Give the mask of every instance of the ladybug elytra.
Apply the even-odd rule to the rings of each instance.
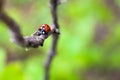
[[[50,25],[44,24],[42,24],[39,28],[38,26],[38,30],[40,35],[47,35],[51,30],[49,26]]]

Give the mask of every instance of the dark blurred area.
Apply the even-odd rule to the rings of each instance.
[[[55,55],[54,59],[51,65],[50,74],[50,80],[120,80],[120,24],[120,0],[61,0],[62,4],[59,5],[58,10],[58,19],[60,27],[61,32],[57,48],[57,55]],[[9,30],[4,23],[0,22],[0,80],[43,80],[44,74],[44,62],[51,44],[51,37],[50,37],[46,39],[43,47],[40,47],[36,49],[32,48],[26,49],[19,46],[11,42],[10,41],[11,37],[9,33]],[[20,28],[24,36],[26,36],[30,35],[37,29],[39,25],[46,23],[47,24],[52,24],[52,19],[49,7],[49,0],[6,0],[4,6],[5,12],[17,22],[20,26]]]

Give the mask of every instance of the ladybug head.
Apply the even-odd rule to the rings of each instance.
[[[38,29],[40,35],[46,35],[51,31],[49,25],[45,24],[42,24]]]

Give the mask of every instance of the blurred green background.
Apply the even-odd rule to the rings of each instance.
[[[51,65],[50,74],[50,80],[120,80],[120,75],[119,77],[120,71],[120,0],[61,0],[62,4],[58,7],[58,18],[61,32],[57,48],[57,54],[54,59]],[[50,47],[51,43],[51,37],[45,40],[44,46],[36,49],[30,48],[27,52],[25,48],[22,48],[15,44],[10,42],[10,38],[9,31],[4,23],[0,22],[0,80],[43,80],[44,76],[44,62]],[[22,32],[24,36],[30,35],[36,30],[39,25],[44,23],[51,24],[52,24],[52,20],[50,10],[48,4],[49,6],[49,0],[6,0],[4,8],[6,13],[14,19],[20,26]]]

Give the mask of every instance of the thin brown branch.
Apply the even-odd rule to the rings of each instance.
[[[109,9],[111,10],[116,18],[116,20],[118,20],[119,22],[120,18],[120,14],[119,16],[120,12],[120,7],[116,4],[115,0],[104,0]],[[115,22],[116,22],[116,21],[115,20]]]
[[[16,22],[5,13],[3,12],[1,12],[1,21],[5,23],[9,29],[12,35],[18,44],[22,45],[23,47],[24,45],[24,40],[20,31],[18,24],[16,24]]]
[[[55,54],[56,54],[56,48],[59,36],[58,37],[59,33],[59,28],[57,14],[57,8],[59,1],[60,0],[50,0],[50,5],[51,13],[53,21],[53,26],[51,26],[51,30],[48,35],[37,35],[37,31],[38,32],[37,30],[33,35],[25,37],[23,37],[23,35],[21,33],[19,25],[10,17],[5,13],[4,14],[3,10],[2,6],[3,8],[3,4],[2,1],[4,0],[0,0],[0,20],[5,23],[11,32],[13,39],[12,41],[22,46],[23,47],[33,47],[35,48],[41,45],[42,46],[44,42],[44,41],[48,36],[52,35],[52,44],[50,48],[50,50],[47,57],[45,64],[45,80],[48,80],[49,78],[49,74],[51,63],[53,59]]]
[[[40,35],[34,35],[38,32],[36,31],[33,35],[29,36],[23,37],[23,35],[22,35],[18,24],[10,17],[6,14],[6,13],[2,12],[0,13],[0,17],[1,15],[0,20],[6,24],[10,31],[12,36],[12,42],[16,43],[21,46],[24,47],[31,47],[36,48],[40,46],[43,46],[44,41],[47,37],[56,32],[56,30],[52,25],[51,28],[51,32],[47,35],[42,35],[38,36]]]
[[[57,28],[56,30],[54,26],[50,26],[51,28],[51,30],[48,35],[37,35],[38,31],[36,31],[33,35],[25,37],[23,37],[22,33],[21,35],[20,27],[15,21],[4,12],[3,7],[4,0],[0,0],[0,19],[2,22],[6,24],[10,31],[12,36],[12,42],[16,43],[21,46],[24,47],[32,47],[37,48],[35,47],[43,46],[44,40],[49,36],[52,34],[57,33]]]
[[[0,13],[3,9],[4,1],[6,0],[0,0]]]
[[[52,42],[50,50],[48,53],[45,63],[45,75],[44,79],[47,80],[49,80],[50,79],[49,74],[50,71],[50,67],[55,55],[57,54],[56,51],[57,44],[59,36],[59,34],[58,33],[54,33],[53,35],[52,33]],[[59,32],[59,27],[57,14],[58,0],[50,0],[50,5],[51,13],[53,21],[53,23],[57,32]]]

